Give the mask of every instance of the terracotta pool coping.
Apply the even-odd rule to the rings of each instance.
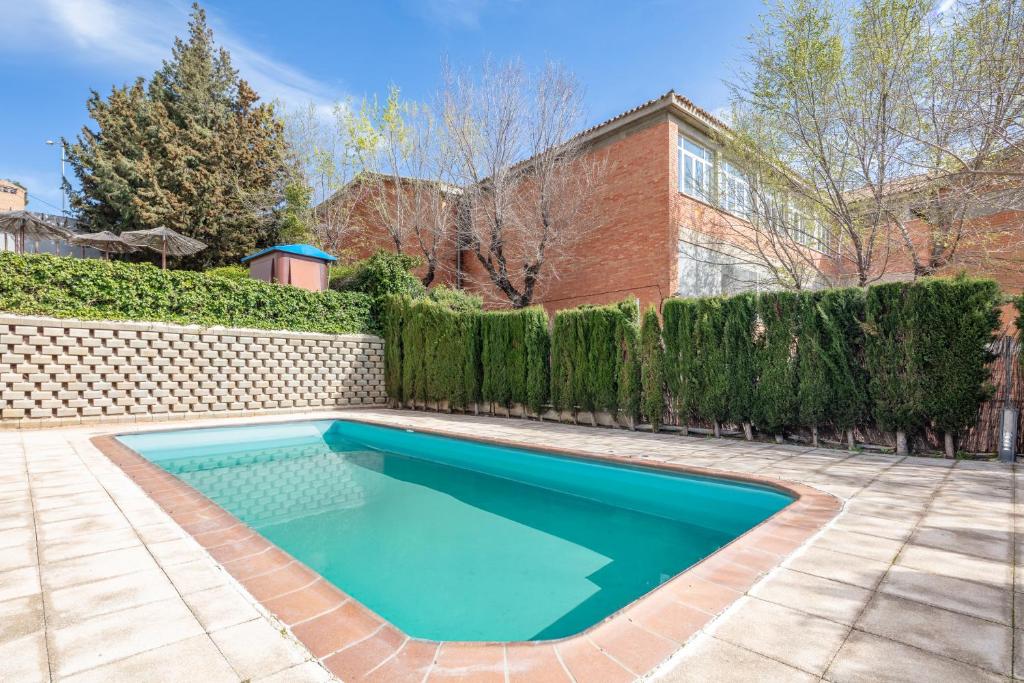
[[[801,484],[658,461],[554,447],[541,447],[520,441],[463,435],[452,431],[415,428],[419,432],[606,462],[625,463],[643,468],[700,475],[767,486],[791,494],[795,501],[714,553],[583,632],[557,640],[507,643],[441,642],[411,638],[279,548],[180,479],[153,464],[117,440],[113,434],[94,437],[91,442],[130,477],[300,641],[338,677],[347,681],[457,680],[464,681],[629,681],[653,671],[679,648],[836,515],[841,507],[837,498]],[[347,415],[343,419],[394,428],[394,423]]]

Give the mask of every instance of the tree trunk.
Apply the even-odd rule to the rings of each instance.
[[[716,419],[713,424],[714,438],[721,438],[721,423]]]
[[[744,436],[747,441],[753,441],[752,424],[749,422],[744,422],[742,423],[744,434]]]
[[[908,446],[907,435],[905,431],[901,430],[896,430],[896,454],[905,456],[909,453]]]
[[[944,439],[945,457],[950,458],[956,458],[956,445],[954,436],[952,432],[948,431],[944,433]]]
[[[847,436],[848,450],[852,451],[856,451],[856,445],[855,436],[853,428],[847,429]]]
[[[812,427],[812,447],[818,448],[819,444],[818,428],[816,425]]]

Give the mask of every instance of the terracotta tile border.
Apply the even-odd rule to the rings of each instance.
[[[751,475],[554,447],[542,447],[508,439],[470,437],[454,432],[416,427],[414,431],[572,457],[758,484],[793,495],[794,501],[771,517],[696,564],[581,633],[557,640],[528,642],[438,642],[411,638],[327,581],[185,483],[108,435],[93,437],[91,442],[145,491],[329,669],[344,681],[524,681],[539,682],[631,681],[652,671],[805,541],[840,512],[840,500],[808,486]],[[403,428],[387,422],[348,415],[336,418],[392,428]]]

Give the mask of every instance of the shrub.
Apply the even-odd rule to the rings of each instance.
[[[921,426],[923,421],[919,382],[911,363],[908,294],[911,284],[903,282],[894,282],[873,286],[867,289],[865,307],[865,364],[869,378],[868,385],[873,418],[880,428],[887,431],[908,432]]]
[[[934,426],[946,434],[946,450],[949,457],[955,456],[955,436],[975,423],[981,405],[993,392],[988,365],[995,357],[989,349],[1000,323],[1000,291],[994,281],[958,277],[953,279],[926,279],[911,286],[907,302],[910,313],[911,345],[911,361],[920,387],[921,411]]]
[[[454,311],[467,312],[482,311],[482,297],[472,294],[460,289],[453,289],[443,285],[436,285],[426,291],[426,295],[429,299]]]
[[[710,297],[697,300],[693,342],[694,354],[694,405],[699,416],[714,423],[716,436],[719,434],[720,424],[729,416],[729,358],[725,355],[724,336],[725,317],[723,307],[723,299],[718,297]]]
[[[800,295],[792,292],[779,291],[762,293],[758,298],[758,316],[762,329],[756,347],[758,374],[754,420],[760,429],[781,436],[785,428],[797,423],[797,369],[796,346]]]
[[[228,265],[211,268],[203,271],[205,275],[210,276],[224,277],[235,280],[245,279],[249,279],[249,270],[245,266],[237,265]]]
[[[391,295],[407,295],[416,298],[424,295],[424,288],[419,279],[410,272],[421,263],[417,257],[380,250],[365,260],[352,264],[333,267],[329,275],[329,287],[333,290],[343,292],[360,292],[368,295],[372,300],[371,317],[371,325],[376,331],[383,327],[383,312],[386,298]]]
[[[651,306],[644,314],[640,334],[641,389],[642,393],[640,411],[641,417],[651,424],[653,431],[659,431],[665,408],[665,387],[664,352],[662,344],[661,327],[656,310]]]
[[[488,312],[480,317],[482,365],[482,397],[484,401],[496,403],[506,407],[517,403],[528,407],[536,413],[547,400],[546,379],[548,372],[547,316],[541,308],[528,308],[513,311]]]
[[[757,374],[756,352],[754,340],[757,317],[757,300],[754,294],[741,294],[726,298],[722,302],[723,327],[722,354],[726,358],[728,403],[727,420],[744,426],[748,438],[750,424],[753,420]]]
[[[401,304],[401,398],[407,402],[448,401],[451,407],[461,408],[480,400],[480,367],[479,314],[454,312],[427,299],[419,299]],[[395,306],[400,299],[392,298],[387,301],[388,314],[386,328],[389,334],[393,332]]]
[[[697,413],[698,387],[694,341],[697,316],[697,304],[695,299],[670,299],[663,304],[666,383],[674,409],[684,425]]]
[[[617,414],[621,409],[629,420],[635,413],[639,395],[639,372],[636,354],[636,304],[631,301],[629,305],[587,306],[561,311],[556,315],[552,332],[551,383],[552,402],[558,410],[574,410],[578,407],[593,414],[602,410]]]
[[[847,432],[866,418],[866,383],[863,368],[863,330],[864,298],[862,289],[851,288],[826,290],[802,295],[799,325],[798,360],[798,418],[801,425],[811,428],[816,446],[819,425],[829,425]]]
[[[0,310],[14,313],[94,320],[131,320],[335,333],[364,332],[370,327],[370,298],[361,293],[313,292],[290,286],[272,284],[249,278],[235,280],[191,271],[163,270],[148,264],[80,259],[39,254],[29,256],[0,251]]]

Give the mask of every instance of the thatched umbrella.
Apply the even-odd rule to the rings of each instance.
[[[68,240],[73,233],[76,224],[75,220],[67,217],[21,210],[17,211],[0,212],[0,232],[14,235],[16,239],[16,251],[23,254],[25,250],[26,239],[51,239]]]
[[[161,268],[166,269],[166,255],[183,256],[193,254],[205,249],[207,245],[197,240],[180,234],[163,226],[151,229],[125,232],[120,235],[121,239],[129,245],[145,247],[161,253]]]
[[[85,247],[90,247],[105,254],[105,258],[109,259],[109,254],[113,253],[120,254],[137,251],[139,247],[127,243],[119,236],[107,231],[103,231],[96,233],[78,234],[71,237],[70,242],[78,246]]]

